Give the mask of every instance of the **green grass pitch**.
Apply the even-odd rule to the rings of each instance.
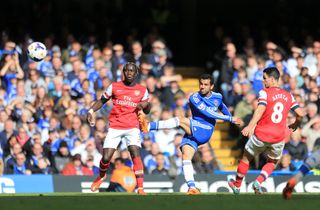
[[[283,200],[280,194],[272,194],[270,193],[258,196],[253,194],[243,194],[236,196],[232,194],[220,193],[204,193],[200,195],[188,196],[182,193],[152,193],[145,196],[140,196],[135,194],[113,193],[100,193],[96,194],[74,193],[54,193],[50,194],[0,194],[0,210],[7,210],[82,210],[102,210],[100,209],[114,210],[201,210],[207,209],[214,210],[264,210],[305,210],[318,209],[320,205],[320,194],[294,194],[292,200]]]

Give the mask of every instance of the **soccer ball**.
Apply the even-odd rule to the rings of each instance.
[[[27,53],[29,58],[37,62],[41,61],[42,60],[46,57],[47,53],[47,51],[46,47],[43,43],[39,42],[34,42],[30,44],[27,49]]]

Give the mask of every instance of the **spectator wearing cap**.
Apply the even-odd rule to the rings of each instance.
[[[60,173],[62,173],[61,172],[67,163],[69,163],[71,156],[70,152],[69,151],[67,143],[64,141],[60,141],[59,143],[57,152],[54,155],[54,166],[57,172]]]
[[[61,174],[66,176],[79,175],[93,175],[93,171],[92,171],[87,167],[83,165],[81,159],[81,155],[79,154],[75,154],[77,155],[72,156],[72,158],[70,162],[66,164],[66,165],[61,172]]]

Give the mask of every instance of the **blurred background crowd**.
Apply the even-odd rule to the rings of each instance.
[[[62,29],[48,34],[42,31],[50,31],[49,24],[42,23],[41,32],[37,27],[32,34],[27,31],[28,24],[13,14],[9,24],[18,20],[23,24],[15,28],[1,23],[0,98],[0,174],[40,174],[91,175],[98,174],[103,142],[108,130],[108,115],[113,105],[109,101],[97,114],[97,124],[91,128],[86,120],[86,114],[93,101],[98,99],[111,82],[121,80],[121,69],[126,62],[131,61],[140,66],[139,83],[146,86],[150,94],[152,109],[148,117],[152,121],[182,115],[191,117],[187,99],[192,91],[184,91],[180,84],[185,78],[184,72],[176,71],[176,66],[196,64],[200,59],[188,59],[197,52],[190,52],[197,49],[191,41],[179,47],[171,27],[179,22],[175,17],[172,10],[178,3],[170,4],[166,1],[160,1],[150,6],[153,19],[143,19],[150,13],[142,14],[130,10],[128,5],[121,1],[114,1],[114,8],[118,9],[107,15],[98,25],[92,24],[99,16],[83,22],[85,34],[77,32],[73,33],[74,20],[71,12],[61,18],[63,24]],[[294,172],[311,152],[320,147],[319,87],[320,83],[320,40],[316,33],[308,33],[308,25],[302,29],[298,37],[285,27],[279,29],[279,37],[268,36],[264,33],[258,35],[254,28],[247,25],[239,27],[239,34],[227,33],[231,30],[225,25],[215,24],[214,33],[207,45],[212,44],[209,50],[199,52],[205,58],[201,66],[205,72],[212,74],[215,81],[215,91],[221,92],[225,103],[233,114],[240,117],[244,122],[240,127],[230,126],[229,138],[238,142],[232,148],[242,150],[246,140],[239,132],[249,121],[257,104],[257,93],[263,88],[262,79],[262,72],[265,67],[275,66],[281,71],[281,87],[291,92],[305,111],[306,115],[300,128],[294,133],[288,132],[284,153],[277,170]],[[178,129],[154,131],[142,136],[142,156],[146,174],[161,174],[173,177],[182,173],[181,168],[182,162],[179,147],[184,133]],[[225,170],[217,159],[212,144],[205,144],[198,149],[193,162],[196,173],[211,173],[215,170]],[[60,1],[41,3],[34,1],[32,7],[35,14],[42,14],[45,20],[51,20],[51,16],[43,13],[53,14],[59,8],[69,9],[81,5],[73,1],[63,8]],[[48,55],[43,61],[35,63],[26,56],[26,47],[33,41],[41,41],[48,47]],[[129,153],[122,143],[112,160],[121,157],[128,166],[132,165]],[[252,163],[251,169],[259,169],[265,159],[263,154]],[[132,17],[138,16],[135,23],[117,17],[128,11]],[[181,13],[192,10],[193,1],[189,1]],[[151,29],[142,33],[138,23]],[[93,8],[101,6],[109,7],[98,0]],[[185,37],[196,38],[193,31]],[[95,27],[99,27],[103,33],[95,33]],[[127,29],[119,30],[121,21]],[[27,18],[42,19],[35,15]],[[125,38],[120,39],[112,34],[120,35]],[[290,115],[288,123],[295,119]],[[182,60],[179,54],[186,55]],[[135,8],[138,12],[139,4]],[[81,27],[80,21],[77,26]],[[113,170],[111,166],[109,173]]]

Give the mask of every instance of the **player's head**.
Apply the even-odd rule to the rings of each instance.
[[[212,91],[214,86],[213,81],[213,79],[211,75],[207,74],[202,74],[199,79],[199,91],[201,95],[207,95]]]
[[[129,83],[132,83],[135,79],[137,76],[139,71],[139,67],[136,64],[132,62],[129,62],[125,64],[123,68],[124,80]]]
[[[264,69],[263,74],[263,82],[266,88],[277,86],[278,86],[278,82],[280,77],[280,73],[278,69],[274,67],[272,67]]]

